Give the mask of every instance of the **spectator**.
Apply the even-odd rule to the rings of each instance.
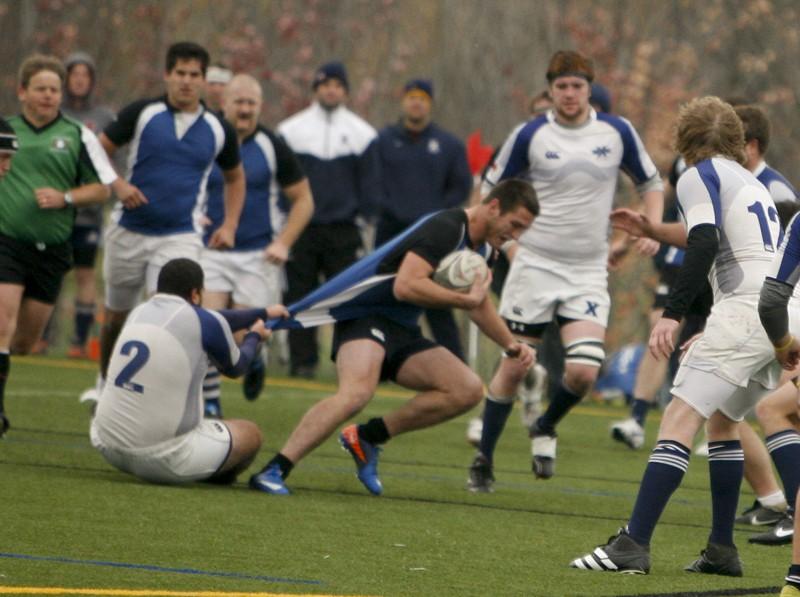
[[[298,157],[308,177],[314,199],[315,209],[311,222],[298,238],[286,267],[288,286],[285,302],[294,302],[316,288],[322,274],[327,280],[354,262],[362,242],[356,219],[360,216],[369,219],[374,217],[374,206],[379,195],[378,158],[376,147],[376,131],[365,121],[345,107],[350,84],[345,67],[341,62],[329,62],[319,67],[313,79],[314,100],[310,106],[280,123],[277,129]],[[313,377],[319,360],[315,328],[289,331],[291,376]]]
[[[20,67],[18,95],[21,105],[21,115],[11,118],[9,122],[19,141],[19,150],[14,158],[14,166],[0,181],[0,334],[0,436],[10,426],[3,403],[4,389],[10,368],[9,357],[11,349],[16,354],[27,354],[39,338],[53,310],[63,277],[70,267],[72,251],[69,243],[77,207],[105,201],[109,196],[108,184],[114,180],[115,175],[95,135],[86,127],[62,115],[59,111],[66,74],[62,62],[53,56],[33,55],[25,60]],[[0,137],[6,150],[13,149],[14,138],[7,133]]]
[[[205,94],[205,102],[208,109],[217,112],[222,111],[224,96],[224,90],[233,77],[232,71],[220,64],[216,64],[209,67],[206,75]]]
[[[87,358],[86,345],[95,318],[96,304],[95,263],[104,217],[104,205],[97,204],[76,210],[76,218],[71,241],[72,247],[76,288],[74,306],[74,332],[66,355],[72,358]],[[96,69],[94,61],[90,55],[84,52],[77,52],[68,56],[64,63],[67,74],[64,102],[61,109],[64,114],[82,123],[97,135],[114,119],[114,114],[107,106],[95,104],[93,94],[96,83]]]
[[[208,242],[210,248],[232,247],[244,199],[245,184],[235,132],[223,118],[206,109],[200,99],[208,63],[208,55],[205,49],[191,42],[178,42],[167,50],[165,75],[166,96],[137,101],[124,108],[99,137],[108,155],[113,156],[119,147],[131,143],[127,180],[117,179],[113,186],[118,199],[105,237],[106,243],[104,262],[106,317],[101,332],[100,387],[104,381],[111,351],[128,314],[138,302],[143,289],[149,294],[154,293],[158,273],[163,264],[176,257],[199,259],[202,243],[200,223],[195,214],[200,200],[204,197],[207,174],[215,160],[222,170],[225,183],[225,217]],[[82,400],[97,400],[98,391],[89,391],[83,393]]]
[[[202,263],[206,278],[206,290],[203,297],[203,306],[210,309],[232,308],[251,308],[279,302],[283,286],[283,268],[290,250],[313,213],[313,201],[308,183],[296,157],[283,140],[258,122],[262,104],[262,88],[250,74],[235,75],[226,88],[223,104],[224,116],[236,131],[247,181],[245,202],[233,249],[229,251],[204,249]],[[204,239],[207,243],[224,220],[223,175],[215,164],[209,176],[207,214],[211,224],[206,228]],[[244,397],[252,400],[259,396],[264,380],[264,360],[259,356],[252,360],[244,381]],[[207,415],[220,416],[219,395],[219,375],[212,365],[204,386]],[[286,219],[278,206],[281,191],[292,206]]]
[[[434,94],[432,81],[414,78],[405,85],[402,103],[402,116],[398,124],[388,125],[380,131],[378,139],[378,152],[380,159],[382,190],[377,225],[375,244],[380,245],[400,233],[419,218],[432,212],[462,205],[468,198],[472,183],[463,142],[431,121]],[[449,350],[459,358],[464,360],[459,331],[451,311],[446,309],[425,309],[425,314],[436,342]]]

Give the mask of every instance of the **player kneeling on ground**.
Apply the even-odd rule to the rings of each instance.
[[[249,466],[261,446],[261,433],[254,423],[244,420],[203,420],[202,384],[209,360],[225,375],[235,377],[244,374],[262,341],[270,335],[262,320],[288,315],[282,304],[268,308],[230,311],[210,311],[200,307],[203,288],[203,271],[197,263],[187,258],[170,260],[160,271],[155,295],[131,313],[115,345],[109,364],[107,383],[100,397],[91,429],[91,441],[109,463],[121,470],[155,483],[179,483],[205,480],[220,483],[232,483],[238,474]],[[240,347],[234,343],[232,331],[250,327]]]

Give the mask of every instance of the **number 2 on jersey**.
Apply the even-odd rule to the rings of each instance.
[[[133,356],[117,376],[114,381],[115,386],[135,392],[139,393],[143,393],[143,386],[130,380],[145,364],[149,358],[150,354],[149,348],[143,342],[135,340],[131,340],[124,343],[120,349],[120,353],[126,356],[134,352]]]
[[[775,248],[767,219],[774,223],[778,223],[778,214],[776,208],[771,205],[765,213],[763,204],[755,202],[747,207],[748,211],[756,216],[758,220],[765,249],[769,252],[774,252]],[[778,240],[779,244],[781,239],[782,232]]]

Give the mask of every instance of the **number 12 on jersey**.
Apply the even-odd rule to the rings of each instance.
[[[759,224],[764,245],[764,249],[769,252],[775,252],[775,245],[773,244],[772,235],[769,228],[769,224],[768,220],[774,223],[778,223],[778,214],[775,206],[769,206],[765,214],[764,205],[757,201],[747,207],[748,212],[752,213],[757,217]],[[778,240],[779,245],[783,233],[781,229]]]
[[[150,356],[150,351],[146,344],[140,341],[134,340],[126,341],[119,350],[122,355],[127,356],[133,353],[131,360],[123,368],[114,380],[114,385],[121,388],[138,393],[143,393],[144,389],[142,385],[132,381],[133,376],[145,365]]]

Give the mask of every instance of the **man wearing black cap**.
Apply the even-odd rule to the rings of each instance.
[[[315,209],[312,220],[296,242],[286,266],[288,290],[284,300],[288,303],[296,301],[316,288],[322,273],[327,280],[354,262],[362,243],[356,218],[360,216],[369,219],[373,217],[375,203],[379,194],[378,160],[376,146],[377,133],[372,126],[344,106],[348,96],[349,84],[345,66],[339,62],[328,62],[316,71],[313,81],[314,100],[309,107],[280,123],[277,130],[297,156],[308,177],[314,199]],[[313,377],[318,361],[316,329],[291,330],[289,334],[290,354],[290,373],[295,376]]]
[[[381,191],[375,244],[380,245],[401,232],[421,217],[434,211],[461,206],[468,198],[472,183],[464,145],[460,140],[430,121],[434,94],[432,81],[425,79],[412,79],[405,85],[402,103],[402,116],[399,123],[388,125],[379,132],[378,149],[381,168]],[[446,309],[426,309],[425,313],[435,340],[463,360],[464,356],[458,330],[451,311]]]
[[[102,228],[104,208],[102,204],[96,204],[76,210],[76,218],[72,236],[73,258],[75,268],[76,292],[74,310],[75,323],[74,332],[67,355],[72,358],[86,358],[86,343],[94,321],[96,307],[95,262]],[[68,116],[80,122],[97,134],[114,120],[114,113],[107,106],[95,104],[93,96],[96,80],[96,68],[93,58],[85,52],[76,52],[66,57],[65,64],[67,75],[62,111]]]

